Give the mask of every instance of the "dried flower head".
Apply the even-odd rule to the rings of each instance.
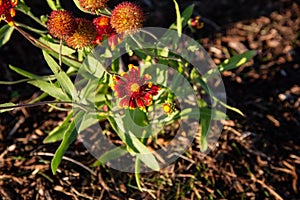
[[[107,4],[108,0],[79,0],[79,3],[82,8],[87,11],[94,13],[96,13],[97,10],[107,7]]]
[[[49,31],[49,32],[52,36],[57,38],[60,39],[64,39],[73,34],[77,27],[75,19],[71,13],[67,11],[63,10],[54,11],[56,10],[52,11],[47,22],[47,27]]]
[[[111,17],[111,23],[112,27],[116,30],[117,33],[132,33],[137,29],[142,27],[143,26],[144,18],[144,14],[141,8],[137,5],[131,2],[123,2],[115,7],[112,12]]]
[[[152,105],[152,96],[157,95],[160,88],[159,86],[155,85],[150,82],[151,76],[146,73],[142,78],[140,75],[140,69],[133,65],[129,65],[129,71],[122,74],[121,77],[117,76],[114,77],[112,88],[115,92],[115,96],[120,99],[119,106],[123,108],[127,108],[134,109],[138,108],[144,111],[146,107]]]
[[[15,15],[15,11],[14,7],[17,5],[18,1],[19,0],[0,0],[0,21],[2,20],[6,20],[9,25],[11,26],[15,23],[13,23],[13,18]]]
[[[76,18],[75,21],[76,19],[77,28],[71,36],[66,39],[66,41],[67,45],[73,48],[77,49],[81,49],[84,47],[91,45],[95,40],[97,34],[96,29],[93,23],[90,21],[86,19],[82,18]]]

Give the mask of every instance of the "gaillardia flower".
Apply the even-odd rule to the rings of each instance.
[[[66,37],[66,41],[67,45],[75,49],[81,49],[94,43],[97,33],[94,24],[90,21],[86,19],[82,18],[77,18],[75,19],[77,26],[77,27],[72,35],[67,38]]]
[[[193,29],[198,29],[196,30],[201,29],[204,27],[204,22],[203,22],[199,19],[201,19],[201,16],[197,16],[193,18],[188,20],[188,25]]]
[[[19,0],[0,0],[0,21],[2,20],[6,20],[9,25],[12,26],[13,24],[13,18],[15,15],[15,11],[14,7],[17,5],[18,1]]]
[[[79,0],[79,3],[82,8],[87,11],[94,13],[96,13],[97,10],[107,7],[107,4],[108,0]]]
[[[101,41],[107,38],[111,35],[115,33],[113,29],[110,24],[110,18],[105,16],[100,16],[102,17],[98,17],[93,20],[93,24],[95,25],[97,31],[97,35],[95,43],[97,44],[101,44]]]
[[[144,18],[144,14],[141,8],[137,5],[131,2],[123,2],[116,6],[113,10],[111,14],[111,23],[112,27],[116,30],[117,33],[132,33],[137,29],[142,27],[143,26]]]
[[[152,104],[152,96],[157,95],[160,88],[159,86],[155,85],[150,82],[151,77],[148,73],[141,77],[140,74],[140,69],[130,63],[129,67],[129,71],[127,73],[125,72],[120,76],[114,76],[113,80],[114,82],[112,88],[115,92],[116,97],[121,99],[119,102],[119,106],[122,108],[136,109],[137,108],[143,110]]]
[[[59,11],[53,10],[55,11],[52,11],[47,22],[47,28],[52,36],[59,39],[64,39],[68,37],[73,34],[77,27],[77,25],[75,19],[71,13],[67,11],[63,10],[57,10]]]
[[[163,104],[163,110],[166,114],[170,115],[169,114],[173,112],[174,108],[173,109],[174,106],[170,103],[167,102]]]

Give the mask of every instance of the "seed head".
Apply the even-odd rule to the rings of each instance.
[[[47,27],[49,31],[50,34],[54,37],[60,39],[64,39],[73,34],[73,33],[76,29],[76,23],[75,19],[71,13],[67,11],[63,10],[57,10],[59,11],[53,10],[55,11],[52,11],[47,22]]]
[[[92,22],[86,19],[82,18],[77,18],[75,19],[77,26],[77,28],[72,35],[67,38],[66,41],[67,45],[73,48],[77,49],[81,49],[84,47],[91,45],[95,40],[97,34],[96,29]]]
[[[142,27],[143,26],[144,18],[144,14],[142,10],[139,6],[134,3],[130,2],[123,2],[115,7],[112,12],[111,17],[111,23],[112,27],[116,30],[117,33],[132,33],[137,29]]]
[[[94,13],[96,13],[97,10],[107,7],[107,4],[108,0],[79,0],[79,3],[82,8],[87,11]]]

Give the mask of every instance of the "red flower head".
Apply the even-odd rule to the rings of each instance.
[[[141,8],[137,5],[131,2],[123,2],[115,7],[112,12],[111,17],[111,23],[112,27],[116,30],[117,33],[131,33],[135,31],[135,29],[141,28],[143,26],[144,18],[144,14]]]
[[[81,49],[94,43],[97,34],[96,29],[93,23],[90,21],[86,19],[82,18],[76,18],[75,21],[76,19],[77,28],[73,34],[69,37],[66,40],[67,45],[73,48],[77,49]]]
[[[52,11],[47,22],[47,27],[49,31],[50,34],[55,37],[60,39],[64,39],[73,34],[77,27],[75,19],[71,13],[63,10],[55,11],[56,10]]]
[[[18,1],[16,0],[0,0],[0,21],[4,19],[5,20],[6,20],[9,25],[12,26],[13,24],[13,18],[15,15],[15,11],[14,7],[17,5]]]
[[[114,83],[111,88],[115,91],[115,96],[121,99],[118,106],[125,108],[136,109],[137,107],[142,110],[145,110],[146,107],[151,105],[153,96],[158,94],[160,87],[156,85],[154,85],[149,81],[152,77],[148,74],[145,74],[142,78],[140,75],[140,69],[130,64],[129,67],[129,71],[126,73],[124,72],[121,77],[115,76],[114,79]]]
[[[101,9],[106,7],[107,5],[108,0],[79,0],[79,3],[82,8],[87,11],[89,11],[95,14],[97,10]]]
[[[108,37],[112,34],[114,34],[114,31],[110,24],[110,18],[105,16],[101,16],[101,17],[96,18],[93,20],[93,24],[94,24],[97,30],[96,44],[101,44],[101,42],[102,40],[107,38]]]

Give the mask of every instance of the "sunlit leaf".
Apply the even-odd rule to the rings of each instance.
[[[83,112],[78,112],[74,118],[74,119],[75,120],[70,123],[67,129],[64,134],[63,139],[60,145],[56,151],[54,156],[51,162],[51,165],[52,173],[55,174],[64,154],[68,148],[71,143],[77,138],[78,133],[75,126],[75,121],[79,123],[82,118],[84,113]]]
[[[35,80],[33,81],[29,81],[28,83],[33,85],[39,88],[46,93],[53,97],[57,99],[66,101],[71,99],[62,89],[56,86],[52,83],[46,82],[48,81],[39,80]]]
[[[250,50],[238,55],[236,55],[228,59],[227,59],[222,63],[218,66],[218,68],[221,72],[229,70],[234,69],[244,64],[253,58],[257,53],[257,51],[255,50]]]
[[[4,107],[9,107],[17,105],[13,103],[3,103],[5,104],[0,104],[0,113],[2,113],[10,111],[14,109],[15,108],[6,108]]]
[[[42,37],[38,39],[40,40],[40,41],[48,46],[57,52],[60,52],[60,44],[59,44],[49,41],[49,38]],[[64,45],[63,44],[61,49],[62,55],[71,55],[76,52],[75,50]]]
[[[92,166],[98,166],[102,164],[104,164],[112,160],[114,160],[118,158],[123,156],[128,153],[125,146],[120,146],[118,147],[117,147],[105,152],[100,158],[98,158],[96,162],[94,162]]]
[[[21,69],[17,67],[15,67],[11,65],[9,65],[9,68],[16,72],[17,73],[30,79],[45,79],[44,77],[33,74],[25,70]]]
[[[71,99],[75,91],[75,87],[71,80],[68,76],[60,67],[56,62],[49,54],[44,51],[43,50],[43,54],[46,61],[48,65],[49,66],[56,77],[63,90],[68,94]]]
[[[135,179],[139,190],[142,191],[140,176],[140,166],[141,162],[139,158],[140,157],[137,157],[135,163]]]
[[[179,6],[176,0],[173,0],[174,4],[175,4],[176,16],[176,26],[178,34],[178,37],[181,37],[182,33],[182,23],[180,11]]]
[[[14,28],[13,27],[8,25],[4,25],[0,30],[0,47],[4,45],[9,41],[14,30]]]
[[[67,130],[68,129],[71,122],[70,121],[70,120],[73,116],[73,112],[70,112],[68,115],[61,124],[53,129],[49,134],[43,141],[45,143],[51,143],[55,142],[60,141],[63,139],[64,134]]]

